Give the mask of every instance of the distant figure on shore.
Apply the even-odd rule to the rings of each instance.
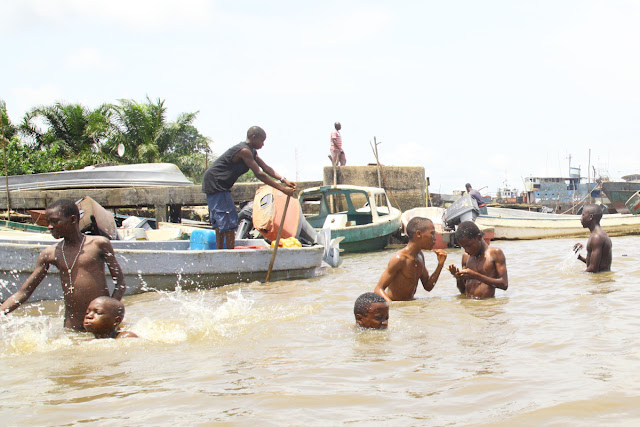
[[[455,233],[456,242],[465,250],[461,260],[462,269],[458,269],[455,265],[451,265],[447,268],[455,278],[459,292],[473,298],[491,298],[495,296],[495,289],[508,290],[508,279],[505,255],[499,248],[487,244],[483,237],[483,233],[473,221],[464,221],[458,227]]]
[[[600,223],[603,214],[600,206],[593,204],[584,206],[581,217],[581,221],[583,228],[588,228],[591,233],[588,239],[586,248],[587,252],[586,258],[579,254],[579,251],[583,249],[582,243],[576,243],[573,248],[574,252],[578,254],[578,259],[585,263],[587,267],[585,271],[595,273],[603,271],[610,271],[612,260],[612,243],[607,233],[601,228]]]
[[[203,177],[202,190],[206,195],[211,225],[216,231],[216,243],[217,249],[223,249],[226,241],[226,248],[233,249],[235,245],[235,231],[238,226],[238,216],[230,190],[240,176],[251,170],[260,181],[290,196],[297,188],[296,183],[288,180],[279,174],[259,157],[257,151],[263,147],[266,139],[266,132],[258,126],[254,126],[248,129],[246,140],[235,145],[222,154],[205,172]],[[274,180],[279,180],[283,185]]]
[[[407,225],[406,231],[409,241],[406,247],[397,252],[390,260],[386,269],[382,274],[374,291],[388,301],[400,301],[413,300],[417,289],[418,281],[422,283],[425,290],[429,292],[434,288],[448,254],[443,250],[434,250],[437,256],[438,264],[434,273],[430,276],[426,267],[422,250],[432,250],[435,243],[435,227],[430,219],[419,217],[413,217]]]
[[[333,162],[335,166],[346,166],[346,157],[343,148],[342,144],[342,140],[340,132],[341,128],[341,123],[337,122],[334,124],[335,130],[331,132],[330,145],[330,154]]]
[[[388,327],[389,309],[388,303],[378,294],[372,292],[368,292],[359,296],[356,300],[354,306],[354,314],[356,322],[361,328],[378,329],[385,329]]]
[[[90,303],[86,311],[83,323],[84,329],[88,332],[93,333],[95,338],[99,339],[108,338],[115,338],[138,337],[134,332],[128,331],[120,331],[119,326],[124,318],[125,308],[121,301],[110,297],[103,296],[95,299]]]
[[[470,183],[467,183],[465,186],[467,192],[470,196],[476,200],[479,208],[483,208],[486,206],[486,202],[483,199],[481,193],[477,190],[473,189]],[[485,207],[484,212],[482,213],[486,213],[486,208]]]
[[[0,313],[7,314],[14,310],[27,301],[46,276],[50,265],[54,265],[59,271],[65,300],[65,318],[64,327],[84,332],[83,321],[89,303],[99,296],[109,296],[104,269],[106,264],[116,286],[111,296],[117,300],[121,299],[124,294],[126,287],[123,273],[114,253],[110,240],[102,236],[86,236],[80,232],[78,224],[80,214],[77,206],[72,200],[58,199],[50,204],[45,211],[49,223],[48,227],[55,239],[62,238],[64,239],[44,249],[39,256],[34,270],[18,291],[0,305]]]

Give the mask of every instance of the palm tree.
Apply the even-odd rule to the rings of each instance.
[[[35,108],[26,114],[20,127],[21,133],[32,142],[28,145],[40,150],[54,149],[65,158],[69,167],[82,167],[96,162],[97,158],[95,153],[99,147],[106,140],[110,128],[108,114],[111,107],[107,104],[103,105],[92,111],[79,104],[67,104],[57,103],[51,106],[43,106]]]
[[[147,104],[140,104],[132,100],[123,99],[119,100],[120,105],[113,106],[112,113],[113,132],[106,146],[107,151],[112,155],[116,154],[118,146],[122,144],[125,150],[122,160],[126,163],[151,163],[160,161],[162,151],[158,144],[158,140],[162,137],[165,130],[165,123],[166,109],[164,105],[164,100],[157,99],[154,104],[147,96]]]

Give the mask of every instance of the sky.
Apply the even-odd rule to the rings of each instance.
[[[331,165],[327,157],[333,122],[340,121],[347,166],[375,163],[371,143],[376,137],[381,164],[397,166],[423,166],[434,194],[462,190],[466,181],[489,196],[504,186],[523,190],[523,178],[530,176],[567,176],[570,164],[587,177],[588,164],[612,179],[640,171],[638,156],[640,125],[640,1],[541,0],[357,1],[129,0],[0,0],[3,20],[3,64],[0,70],[0,99],[5,100],[10,118],[16,124],[32,108],[57,102],[82,104],[90,108],[122,99],[164,99],[170,122],[181,113],[199,111],[194,125],[211,140],[216,155],[244,139],[249,126],[263,126],[268,136],[260,155],[266,163],[291,180],[322,180],[322,168]]]

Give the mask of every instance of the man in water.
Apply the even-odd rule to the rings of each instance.
[[[359,296],[354,303],[354,314],[356,322],[361,328],[378,329],[385,329],[388,327],[389,309],[388,303],[378,294],[372,292],[368,292]]]
[[[346,166],[346,156],[342,147],[342,140],[340,132],[341,128],[341,124],[337,121],[334,125],[335,131],[332,131],[330,139],[330,153],[332,161],[335,166]]]
[[[235,145],[219,157],[215,161],[205,172],[203,177],[202,190],[206,195],[210,216],[211,225],[216,231],[216,243],[217,249],[223,249],[225,245],[229,249],[233,249],[235,244],[235,231],[238,225],[238,216],[230,190],[239,177],[250,170],[254,172],[255,177],[266,184],[290,196],[297,188],[296,183],[288,180],[277,173],[258,156],[257,151],[263,147],[266,139],[266,132],[258,126],[252,126],[247,132],[246,140]],[[280,180],[283,185],[273,180]]]
[[[491,298],[495,296],[495,289],[508,290],[508,279],[505,255],[499,248],[487,244],[483,237],[483,233],[473,221],[464,221],[458,227],[455,233],[456,242],[464,248],[465,252],[462,257],[462,266],[460,270],[453,264],[447,268],[456,279],[456,283],[460,293],[472,298]]]
[[[434,273],[430,276],[426,267],[422,250],[432,250],[435,243],[435,229],[432,221],[426,218],[415,217],[407,223],[406,232],[409,239],[407,246],[396,253],[389,262],[374,291],[388,301],[400,301],[413,300],[420,280],[425,290],[429,292],[434,288],[448,254],[443,250],[435,250],[437,257],[438,265]]]
[[[102,296],[92,300],[88,307],[84,318],[83,325],[86,331],[93,333],[95,338],[99,339],[110,338],[114,338],[139,337],[134,332],[128,331],[120,331],[119,326],[124,318],[125,308],[121,301],[107,296]]]
[[[83,322],[88,305],[97,297],[109,295],[104,268],[106,264],[114,281],[115,287],[111,296],[119,301],[124,294],[126,287],[123,273],[115,256],[110,240],[102,236],[86,236],[80,232],[78,223],[80,215],[77,205],[70,199],[58,199],[47,207],[46,214],[49,223],[48,227],[54,238],[63,240],[44,249],[39,256],[34,270],[18,291],[8,298],[0,307],[0,313],[7,314],[14,310],[27,301],[46,276],[51,264],[59,269],[65,304],[65,316],[64,327],[78,331],[84,331]]]
[[[587,267],[585,271],[595,273],[603,271],[610,271],[612,260],[612,244],[611,240],[605,231],[601,228],[600,223],[602,216],[602,212],[601,207],[595,204],[584,205],[581,217],[581,221],[583,228],[588,228],[591,234],[588,239],[586,248],[587,252],[586,258],[577,253],[584,248],[581,243],[576,243],[573,248],[574,252],[578,254],[578,259],[585,263]]]

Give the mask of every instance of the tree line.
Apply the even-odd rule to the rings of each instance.
[[[164,162],[176,164],[185,175],[195,183],[200,182],[208,161],[212,160],[209,138],[202,135],[193,124],[198,112],[180,114],[174,122],[167,121],[165,101],[160,99],[153,101],[148,97],[141,103],[128,99],[120,99],[114,104],[104,104],[92,110],[80,104],[70,104],[58,102],[52,105],[35,107],[27,113],[19,124],[12,124],[7,114],[5,101],[0,100],[0,133],[6,157],[7,175],[19,175],[78,169],[91,165],[150,163]]]

